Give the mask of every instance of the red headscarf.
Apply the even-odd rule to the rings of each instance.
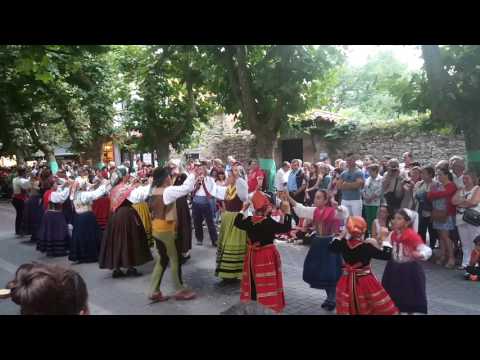
[[[363,218],[359,216],[350,216],[347,221],[347,222],[346,226],[349,233],[352,237],[354,239],[358,239],[362,237],[366,231],[367,229],[367,224]]]
[[[264,194],[260,191],[256,191],[252,197],[252,202],[255,210],[265,210],[270,204],[270,202],[266,195]]]

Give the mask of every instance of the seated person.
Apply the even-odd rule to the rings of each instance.
[[[480,236],[477,236],[473,241],[475,245],[474,249],[472,251],[469,264],[466,268],[466,272],[464,276],[467,280],[478,281],[478,277],[480,274]]]

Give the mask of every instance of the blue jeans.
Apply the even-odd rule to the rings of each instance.
[[[204,220],[206,222],[212,244],[216,244],[218,236],[216,230],[213,220],[213,213],[212,209],[211,202],[206,196],[195,196],[193,200],[192,207],[192,213],[194,225],[195,235],[198,242],[203,242],[203,229],[202,225]]]

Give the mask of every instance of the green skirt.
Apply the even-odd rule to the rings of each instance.
[[[243,265],[247,247],[247,235],[245,231],[241,230],[234,226],[234,220],[238,213],[225,211],[222,216],[218,245],[215,275],[223,279],[237,279],[241,280],[243,271]]]

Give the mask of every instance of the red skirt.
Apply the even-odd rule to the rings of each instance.
[[[337,285],[336,294],[336,299],[337,314],[348,315],[396,315],[400,312],[388,294],[373,274],[369,267],[365,268],[356,269],[350,267],[344,268],[344,272]]]
[[[274,244],[258,247],[249,244],[247,253],[245,257],[240,300],[243,302],[248,302],[252,300],[252,282],[254,283],[256,292],[256,298],[257,302],[270,309],[276,312],[281,312],[285,306],[285,301],[283,289],[283,285],[280,256]]]

